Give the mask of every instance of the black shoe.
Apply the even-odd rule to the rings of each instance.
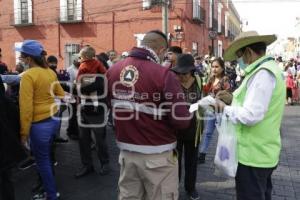
[[[76,172],[75,177],[76,178],[80,178],[89,174],[93,172],[94,172],[94,168],[92,167],[82,166],[84,167],[82,167]]]
[[[28,157],[28,158],[21,162],[18,167],[20,170],[24,170],[28,169],[33,166],[37,164],[36,163],[33,157]]]
[[[91,150],[94,150],[92,151],[96,150],[96,145],[97,144],[93,143],[91,145]]]
[[[44,193],[44,190],[41,180],[37,180],[39,181],[32,187],[32,193],[35,194],[39,194]]]
[[[188,193],[189,199],[192,200],[199,200],[200,198],[200,197],[197,191],[195,190],[193,191]]]
[[[198,163],[200,164],[204,164],[205,162],[206,153],[200,153],[199,157],[198,158]]]
[[[101,168],[100,172],[98,173],[101,175],[106,175],[110,173],[110,168],[109,164],[104,164]]]
[[[61,137],[56,137],[54,141],[56,142],[54,143],[67,143],[68,141],[68,139],[65,139]]]

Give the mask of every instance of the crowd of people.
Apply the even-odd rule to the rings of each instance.
[[[287,94],[286,99],[286,104],[289,105],[299,104],[300,102],[300,98],[299,94],[300,90],[300,61],[299,63],[298,59],[294,59],[292,58],[286,61],[283,61],[281,57],[278,57],[277,59],[277,63],[278,61],[280,68],[281,66],[284,72],[284,76],[286,81]]]
[[[139,47],[135,47],[119,56],[114,50],[97,54],[92,46],[86,45],[76,54],[72,55],[72,65],[66,69],[60,68],[56,57],[47,53],[42,44],[35,40],[25,40],[20,48],[15,49],[21,53],[18,64],[14,73],[9,73],[6,65],[0,59],[0,87],[1,119],[6,119],[1,121],[1,157],[0,196],[6,200],[15,200],[12,178],[12,168],[17,166],[21,169],[25,169],[35,164],[38,177],[37,183],[32,190],[32,200],[57,200],[60,196],[55,181],[56,149],[54,144],[68,142],[68,139],[61,137],[60,128],[64,113],[69,113],[67,134],[70,139],[77,140],[82,165],[75,174],[76,179],[95,172],[91,154],[93,147],[101,164],[100,175],[107,175],[110,171],[110,160],[106,138],[106,125],[114,126],[117,145],[120,149],[119,162],[120,166],[119,189],[119,199],[178,199],[178,187],[184,170],[184,189],[191,200],[200,199],[196,186],[198,164],[203,164],[217,124],[217,114],[224,113],[235,126],[238,139],[238,169],[236,175],[237,200],[270,200],[272,188],[271,175],[278,165],[280,148],[280,135],[279,130],[285,102],[291,104],[299,102],[300,65],[295,59],[284,63],[280,57],[275,59],[266,55],[266,47],[277,39],[274,35],[261,36],[254,32],[243,32],[226,50],[223,58],[184,52],[179,46],[170,46],[167,38],[162,32],[156,30],[147,32]],[[212,109],[199,108],[195,113],[188,112],[188,107],[206,96],[212,96],[217,102],[210,105]],[[281,77],[285,74],[285,82]]]

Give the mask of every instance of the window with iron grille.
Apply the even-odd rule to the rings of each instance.
[[[193,0],[193,19],[200,19],[200,0]]]
[[[65,64],[64,62],[65,66],[64,67],[65,69],[72,65],[73,61],[72,58],[73,55],[79,53],[80,49],[80,44],[76,44],[70,43],[72,44],[65,44]]]
[[[220,2],[218,5],[218,30],[217,28],[218,32],[218,33],[222,33],[222,12],[223,6]]]
[[[32,0],[14,0],[14,14],[12,15],[11,22],[12,25],[21,25],[32,24],[33,21],[32,16]]]
[[[214,4],[213,0],[209,0],[209,28],[213,28],[213,16],[214,18],[213,14]]]
[[[204,22],[205,20],[205,10],[204,10],[202,6],[201,8],[201,0],[193,0],[193,20],[199,21],[200,22]]]
[[[82,21],[83,18],[82,13],[82,0],[60,0],[60,22],[71,22]]]
[[[26,0],[21,0],[21,23],[28,23],[28,1]]]
[[[68,20],[74,20],[75,10],[75,5],[74,7],[75,3],[75,0],[67,0],[67,12]]]
[[[167,3],[170,8],[172,1],[173,0],[142,0],[142,4],[143,10],[147,10],[153,8],[155,6],[162,6],[162,4]]]

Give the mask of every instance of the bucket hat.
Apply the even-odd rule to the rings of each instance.
[[[176,64],[177,65],[170,69],[176,73],[178,73],[182,74],[187,73],[193,70],[195,70],[195,61],[192,55],[188,54],[182,54],[178,55],[176,63]]]

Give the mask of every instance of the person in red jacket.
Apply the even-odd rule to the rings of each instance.
[[[187,108],[187,104],[184,99],[184,95],[179,82],[176,78],[176,75],[167,68],[161,66],[160,63],[168,46],[168,41],[166,36],[161,31],[149,31],[145,36],[139,48],[134,47],[127,58],[117,63],[107,71],[108,89],[108,101],[113,111],[115,124],[117,144],[121,151],[120,152],[119,162],[121,166],[119,181],[119,200],[128,199],[178,199],[178,162],[177,157],[173,150],[176,148],[176,130],[187,128],[190,123],[191,116],[188,112]]]
[[[292,100],[293,94],[292,90],[293,90],[295,85],[294,82],[293,76],[291,72],[291,71],[288,70],[288,74],[286,80],[287,95],[286,100],[287,98],[287,104],[292,105]]]
[[[97,60],[95,58],[95,49],[89,46],[85,46],[79,53],[81,63],[78,71],[77,80],[79,88],[78,95],[81,101],[80,105],[79,126],[79,146],[82,164],[82,167],[76,172],[75,176],[77,179],[95,171],[94,170],[91,152],[92,131],[94,133],[98,158],[99,158],[101,166],[100,175],[106,175],[110,171],[108,150],[106,140],[106,129],[105,125],[106,111],[103,105],[106,105],[106,100],[98,97],[101,96],[104,90],[104,83],[103,78],[106,71],[105,67]]]

